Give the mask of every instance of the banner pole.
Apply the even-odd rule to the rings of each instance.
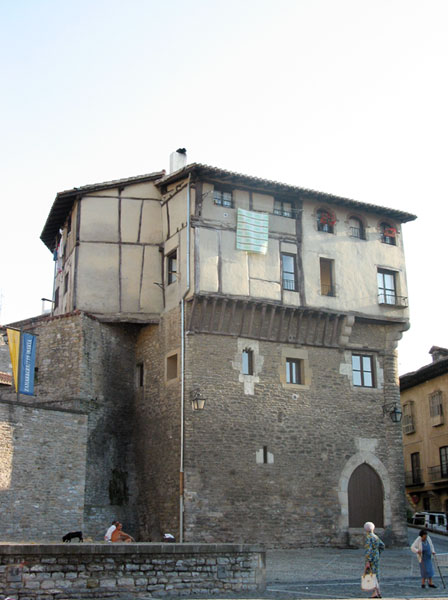
[[[22,327],[18,330],[20,331],[19,346],[19,356],[18,361],[17,378],[17,382],[16,399],[17,403],[19,401],[20,391],[20,379],[21,363],[22,357],[23,335],[23,327]]]

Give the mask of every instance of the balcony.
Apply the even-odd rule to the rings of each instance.
[[[448,479],[448,465],[438,465],[436,466],[428,467],[428,482],[438,483],[436,482],[445,483]]]
[[[421,469],[415,469],[414,471],[406,472],[405,473],[405,484],[407,487],[414,486],[422,485],[424,484],[422,471]]]
[[[380,292],[378,295],[378,304],[382,305],[399,308],[408,308],[408,297],[403,296],[399,296],[391,292]]]

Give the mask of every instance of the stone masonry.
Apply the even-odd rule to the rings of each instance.
[[[120,545],[102,544],[61,544],[57,545],[0,545],[0,595],[10,594],[31,600],[54,600],[58,598],[116,598],[118,594],[125,594],[127,598],[140,598],[174,596],[213,595],[231,593],[250,593],[263,592],[265,588],[265,553],[255,546],[230,545],[168,544],[124,544]]]

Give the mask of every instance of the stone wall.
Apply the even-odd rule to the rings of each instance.
[[[181,359],[180,352],[180,313],[178,308],[163,315],[159,326],[148,326],[140,333],[137,344],[136,357],[137,363],[143,364],[144,372],[144,384],[138,390],[136,396],[135,430],[136,458],[139,475],[139,513],[140,535],[142,540],[160,541],[162,533],[172,533],[179,541],[179,497],[180,447],[180,424],[181,414],[180,397],[181,393],[180,382]],[[177,355],[177,377],[167,380],[167,357]]]
[[[133,442],[135,378],[135,343],[138,327],[134,325],[102,323],[88,314],[76,312],[56,317],[43,317],[23,322],[25,329],[38,334],[35,393],[35,397],[21,396],[21,401],[34,407],[61,408],[68,410],[81,411],[87,415],[87,434],[84,438],[84,472],[79,484],[85,492],[84,503],[84,514],[76,528],[83,528],[85,535],[100,541],[111,521],[117,518],[123,522],[125,530],[137,538],[138,532],[136,501],[138,490]],[[36,413],[36,418],[42,431],[52,432],[44,417],[38,422],[43,413]],[[42,511],[39,518],[41,524],[52,518]],[[16,395],[2,391],[2,398],[14,399]],[[34,457],[39,451],[39,439],[32,451]],[[48,461],[46,468],[51,479],[52,462]],[[58,441],[61,445],[68,443],[62,436]],[[65,451],[69,457],[71,440]],[[59,510],[65,510],[63,499]],[[53,435],[58,433],[56,428]]]
[[[360,457],[381,466],[385,489],[389,490],[385,503],[387,537],[390,543],[405,543],[405,519],[403,469],[401,451],[401,427],[383,415],[383,405],[398,396],[394,349],[384,352],[387,328],[379,325],[365,329],[363,323],[356,323],[353,350],[370,348],[375,359],[377,382],[376,388],[355,388],[351,376],[351,349],[302,346],[300,350],[306,358],[310,385],[294,386],[281,385],[282,358],[295,350],[295,346],[247,339],[240,342],[237,337],[202,334],[187,335],[186,379],[188,389],[198,386],[207,403],[203,411],[193,411],[188,403],[185,412],[185,540],[251,543],[255,541],[273,547],[347,544],[348,536],[346,474],[351,475],[346,466]],[[257,373],[250,382],[241,373],[241,349],[245,344],[254,349]]]
[[[79,412],[57,409],[40,408],[9,401],[0,401],[0,509],[2,516],[0,523],[0,538],[4,540],[37,540],[46,539],[60,541],[62,536],[69,531],[82,529],[83,520],[84,495],[86,460],[87,416]]]
[[[121,545],[103,544],[62,544],[58,545],[0,545],[0,594],[11,594],[31,600],[65,598],[117,598],[117,594],[125,594],[127,598],[142,598],[167,596],[212,595],[231,593],[250,593],[263,592],[265,588],[265,553],[258,547],[237,545],[149,544],[125,544]]]

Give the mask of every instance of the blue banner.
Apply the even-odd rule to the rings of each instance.
[[[28,333],[22,333],[21,350],[19,383],[19,393],[29,395],[34,395],[34,376],[35,366],[36,344],[36,336]]]

